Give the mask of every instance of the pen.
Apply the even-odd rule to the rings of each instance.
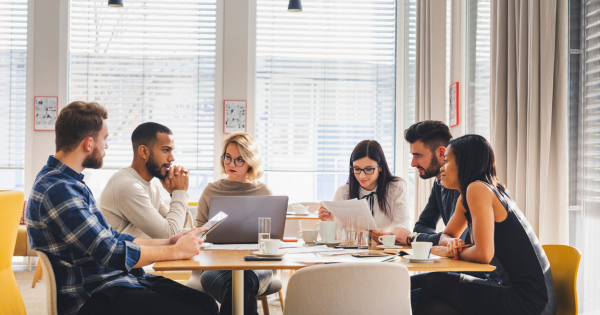
[[[465,244],[461,246],[455,246],[455,248],[465,248],[473,246],[473,244]]]

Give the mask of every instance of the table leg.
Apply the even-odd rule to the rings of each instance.
[[[244,270],[232,270],[232,285],[233,289],[232,296],[232,303],[233,315],[244,315]]]

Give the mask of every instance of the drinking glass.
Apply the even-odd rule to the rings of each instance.
[[[258,243],[260,247],[260,245],[262,240],[266,239],[270,239],[271,229],[271,218],[263,217],[259,217],[258,226]]]
[[[368,221],[366,216],[358,216],[357,219],[357,223],[358,237],[357,244],[360,249],[368,249],[369,232],[368,227]]]
[[[350,215],[349,214],[347,223],[345,229],[346,227],[346,234],[347,246],[351,247],[356,246],[357,246],[358,228],[357,223],[357,215]]]

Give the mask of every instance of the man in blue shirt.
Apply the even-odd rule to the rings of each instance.
[[[56,122],[56,155],[51,157],[37,176],[29,199],[26,220],[31,247],[46,254],[53,267],[56,281],[58,314],[164,314],[168,312],[186,314],[218,314],[218,308],[214,300],[207,295],[162,277],[144,274],[142,267],[158,261],[189,259],[199,253],[202,240],[195,236],[206,229],[196,229],[188,233],[182,232],[168,239],[143,239],[115,232],[107,223],[102,215],[90,190],[83,181],[82,171],[86,168],[101,169],[108,135],[106,109],[97,103],[73,102],[61,110]]]
[[[409,245],[414,241],[423,241],[432,242],[434,246],[438,245],[439,240],[442,232],[436,232],[437,223],[441,218],[444,224],[448,223],[455,209],[456,203],[460,194],[457,190],[448,189],[444,188],[440,181],[440,169],[444,163],[444,154],[452,136],[447,125],[440,121],[428,120],[411,125],[405,132],[405,139],[410,145],[410,151],[413,157],[411,163],[411,167],[415,167],[422,179],[435,178],[427,204],[421,213],[416,223],[412,233],[406,230],[399,231],[397,238],[405,245]],[[461,238],[466,239],[468,231],[467,228]]]

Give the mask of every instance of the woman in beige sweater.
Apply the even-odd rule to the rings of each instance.
[[[227,178],[221,179],[208,185],[199,199],[196,220],[196,226],[203,226],[208,220],[209,203],[212,196],[255,196],[272,195],[272,192],[266,184],[254,181],[263,175],[262,162],[257,145],[253,137],[245,133],[232,133],[224,142],[224,149],[221,158],[222,173],[227,174]],[[197,289],[203,289],[221,304],[220,315],[232,314],[232,271],[210,271],[193,271],[192,276],[187,283],[188,286]],[[264,293],[270,285],[273,274],[271,270],[249,270],[244,273],[244,314],[257,314],[257,305],[256,296]]]

